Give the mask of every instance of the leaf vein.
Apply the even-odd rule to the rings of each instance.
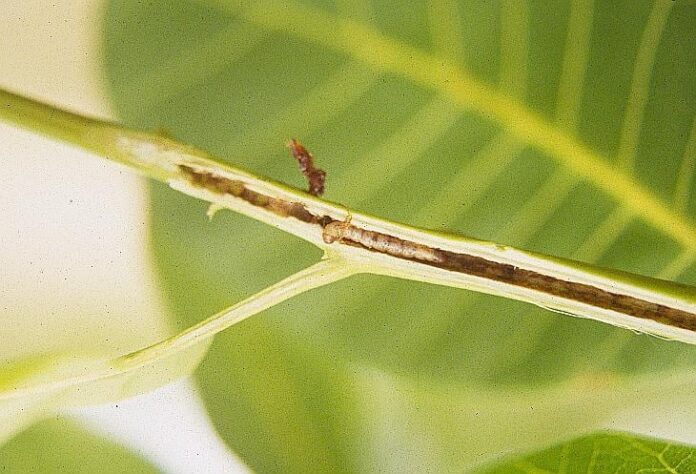
[[[641,38],[634,67],[628,101],[619,141],[618,164],[626,172],[631,172],[634,164],[643,116],[649,94],[650,83],[652,78],[652,72],[658,47],[667,23],[673,2],[656,0],[652,9]]]
[[[566,38],[566,42],[562,65],[557,98],[556,117],[558,122],[563,124],[570,130],[575,130],[577,123],[588,62],[593,19],[593,0],[573,0],[571,4],[570,18]]]
[[[687,217],[677,213],[632,177],[610,165],[603,156],[587,147],[565,131],[548,122],[522,104],[504,95],[458,68],[433,55],[383,35],[370,26],[357,22],[338,18],[318,9],[292,2],[278,2],[270,1],[260,6],[242,10],[226,5],[229,12],[270,31],[280,31],[343,53],[382,71],[400,75],[416,84],[438,91],[463,108],[470,109],[501,124],[510,134],[547,153],[584,179],[621,202],[639,216],[686,248],[696,247],[696,227]]]

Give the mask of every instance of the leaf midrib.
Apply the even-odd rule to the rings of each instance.
[[[278,31],[341,52],[378,70],[396,74],[416,84],[432,89],[449,98],[461,107],[472,109],[496,122],[513,135],[544,152],[604,192],[613,197],[633,213],[675,240],[685,249],[696,249],[696,226],[684,215],[675,212],[631,176],[611,166],[606,158],[584,145],[574,136],[550,123],[528,108],[475,78],[448,60],[423,51],[386,36],[369,25],[336,16],[317,8],[296,3],[271,0],[260,6],[253,6],[247,9],[238,9],[228,4],[220,5],[227,12],[268,31]]]

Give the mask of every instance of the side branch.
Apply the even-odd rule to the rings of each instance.
[[[169,339],[144,349],[124,356],[117,360],[116,366],[128,367],[141,366],[155,359],[167,356],[192,346],[262,311],[310,290],[336,282],[353,274],[349,265],[338,256],[326,258],[307,268],[298,272],[271,286],[185,330]]]
[[[22,399],[39,393],[45,395],[77,388],[96,382],[102,382],[120,377],[129,377],[141,369],[147,369],[167,362],[184,351],[204,345],[216,334],[223,330],[271,307],[307,291],[324,286],[351,275],[352,271],[339,256],[323,260],[267,288],[172,337],[135,352],[108,360],[103,359],[87,360],[88,370],[82,371],[78,374],[35,385],[31,383],[5,391],[0,389],[0,404]],[[183,374],[173,374],[178,377]]]

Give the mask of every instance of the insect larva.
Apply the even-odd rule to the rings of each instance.
[[[420,244],[400,239],[380,232],[364,230],[353,225],[348,222],[334,221],[325,226],[322,235],[324,242],[330,244],[337,241],[341,241],[360,245],[366,248],[397,257],[416,261],[435,262],[440,262],[441,258],[435,250]]]
[[[672,307],[588,284],[555,277],[538,271],[473,255],[430,247],[380,232],[362,229],[346,221],[335,221],[330,216],[313,214],[303,204],[265,195],[248,187],[244,181],[229,178],[208,170],[200,170],[181,163],[178,168],[191,184],[219,194],[229,195],[283,217],[290,217],[322,228],[322,239],[328,244],[338,242],[439,268],[545,293],[558,297],[640,318],[647,319],[696,332],[696,315],[690,311]]]
[[[324,228],[322,233],[322,237],[325,243],[330,244],[334,243],[336,241],[344,239],[348,234],[349,229],[353,226],[348,222],[339,221],[335,221],[327,224]]]

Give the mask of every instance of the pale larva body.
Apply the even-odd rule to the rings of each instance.
[[[419,261],[435,262],[439,262],[443,259],[438,255],[436,251],[425,246],[407,241],[378,232],[361,229],[347,222],[334,221],[328,224],[324,227],[322,236],[324,241],[329,244],[339,241],[349,242],[359,244],[363,247],[400,258]]]

